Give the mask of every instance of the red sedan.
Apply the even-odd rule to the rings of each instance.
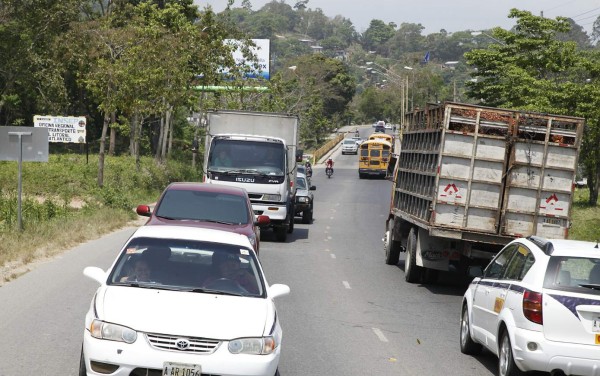
[[[259,254],[260,236],[260,227],[269,223],[269,217],[263,215],[255,216],[247,193],[244,189],[230,186],[192,182],[176,182],[169,185],[161,195],[153,210],[147,205],[139,205],[136,210],[138,215],[150,217],[145,225],[177,225],[209,228],[230,231],[246,235],[253,246],[257,255]]]

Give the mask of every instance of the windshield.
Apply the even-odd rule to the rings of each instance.
[[[108,285],[120,285],[138,288],[151,288],[171,290],[246,296],[264,296],[264,283],[253,251],[247,248],[228,244],[177,239],[134,238],[124,248],[109,276]]]
[[[231,224],[246,224],[250,222],[250,217],[247,199],[242,196],[227,194],[216,192],[206,192],[200,191],[168,189],[159,203],[155,213],[156,216],[179,220],[206,221],[210,221]]]
[[[211,147],[208,163],[208,171],[215,171],[226,172],[228,171],[249,174],[263,174],[280,176],[285,174],[286,156],[286,151],[282,143],[274,142],[265,142],[244,140],[222,139],[215,139]]]
[[[298,177],[296,181],[297,187],[299,189],[307,189],[306,179]]]

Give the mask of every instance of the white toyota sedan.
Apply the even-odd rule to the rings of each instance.
[[[516,376],[528,371],[549,372],[553,375],[581,375],[600,376],[600,251],[598,243],[567,240],[549,240],[536,237],[515,239],[501,250],[486,268],[482,276],[474,279],[464,295],[461,314],[460,347],[464,354],[477,354],[484,347],[498,356],[498,375],[503,376]]]
[[[95,267],[84,268],[84,275],[98,282],[100,286],[94,296],[85,318],[85,326],[79,375],[184,375],[189,376],[212,375],[250,375],[271,376],[278,375],[277,369],[281,351],[282,331],[273,298],[289,294],[289,287],[281,284],[269,285],[264,277],[262,268],[246,236],[221,230],[179,226],[142,226],[132,235],[108,271]]]

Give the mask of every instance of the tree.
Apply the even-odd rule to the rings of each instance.
[[[368,51],[379,51],[388,40],[394,36],[395,30],[393,26],[386,24],[382,20],[372,19],[368,28],[363,35],[363,47]]]
[[[600,156],[597,151],[600,117],[597,109],[600,98],[598,84],[600,73],[598,55],[579,50],[576,42],[559,40],[556,36],[568,34],[572,24],[565,18],[549,19],[532,15],[530,12],[511,9],[509,17],[517,19],[516,27],[511,31],[498,28],[492,29],[492,36],[497,42],[485,49],[473,50],[464,54],[468,62],[478,70],[473,75],[476,81],[467,83],[467,93],[470,97],[480,101],[487,105],[541,112],[586,117],[587,127],[583,140],[583,146],[580,161],[585,166],[590,190],[590,204],[597,205],[600,176]]]

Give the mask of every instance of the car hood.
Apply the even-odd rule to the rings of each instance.
[[[296,194],[296,196],[307,196],[309,195],[309,191],[305,189],[297,189]]]
[[[98,316],[101,320],[126,326],[139,331],[146,332],[226,340],[241,337],[261,336],[271,327],[274,314],[274,306],[271,299],[219,295],[118,286],[106,286],[98,291],[96,306]]]

